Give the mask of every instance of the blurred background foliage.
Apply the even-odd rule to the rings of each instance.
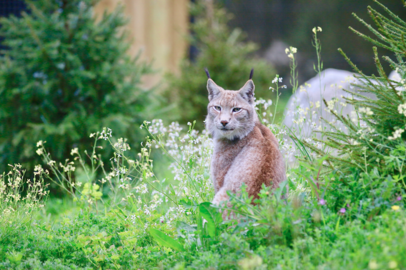
[[[273,93],[268,89],[276,73],[273,67],[263,59],[257,57],[253,54],[259,49],[258,45],[252,42],[246,42],[246,34],[238,28],[231,29],[227,24],[232,17],[226,9],[217,7],[212,1],[200,2],[191,5],[191,14],[195,20],[191,27],[190,44],[198,50],[196,57],[184,59],[180,67],[180,76],[168,75],[168,89],[166,94],[170,102],[175,104],[175,120],[185,123],[196,120],[196,128],[204,129],[203,121],[207,111],[208,95],[206,86],[207,80],[204,68],[208,69],[212,78],[217,84],[225,89],[236,90],[240,89],[248,80],[251,68],[255,68],[254,77],[256,97],[271,98]]]
[[[221,86],[228,89],[238,89],[247,81],[251,67],[255,69],[254,77],[257,98],[272,98],[272,92],[268,90],[276,73],[284,78],[283,84],[289,85],[289,60],[284,51],[290,45],[298,48],[299,79],[301,83],[315,75],[312,64],[316,62],[316,54],[311,42],[311,29],[315,26],[321,26],[322,59],[326,68],[332,67],[351,70],[337,50],[340,46],[364,73],[371,74],[375,72],[370,44],[355,35],[347,27],[351,25],[362,30],[366,29],[350,14],[354,12],[369,22],[365,7],[374,2],[370,0],[332,0],[328,1],[312,0],[194,0],[167,1],[125,0],[59,0],[55,1],[45,0],[30,1],[4,0],[0,5],[1,26],[0,85],[0,172],[10,163],[22,163],[30,168],[39,161],[35,151],[35,143],[40,140],[45,140],[50,151],[57,161],[68,157],[71,149],[78,146],[81,151],[91,146],[90,134],[106,126],[112,129],[116,137],[127,137],[131,146],[138,148],[145,135],[139,127],[143,120],[159,117],[167,121],[177,120],[184,124],[196,120],[198,129],[203,129],[207,102],[206,78],[204,67],[208,68],[213,79]],[[389,9],[398,11],[400,17],[406,15],[402,0],[381,0]],[[96,19],[94,5],[105,4],[110,10]],[[170,59],[179,59],[163,68],[160,57],[165,55]],[[150,78],[150,63],[157,72],[160,84]],[[145,47],[135,47],[132,38],[144,39]],[[161,39],[174,37],[180,40],[167,45]],[[168,35],[166,27],[176,24],[185,26],[174,29]],[[282,104],[289,96],[290,91],[283,90]],[[104,151],[103,159],[108,163],[111,153]],[[143,29],[135,27],[142,19],[147,28]],[[156,58],[144,58],[145,54],[153,55],[162,48],[162,52],[156,54]],[[392,54],[380,48],[380,55]],[[139,38],[130,31],[143,33]],[[110,3],[123,4],[120,9]],[[167,100],[166,104],[158,104],[158,100]],[[178,53],[179,49],[184,50],[183,57]],[[159,31],[152,26],[162,27]],[[134,58],[134,51],[140,56]]]
[[[93,1],[89,0],[51,1],[39,0],[37,1],[26,1],[28,10],[19,17],[2,18],[0,34],[4,38],[3,45],[7,46],[0,58],[0,171],[4,171],[7,164],[22,163],[28,170],[40,161],[35,151],[38,140],[48,141],[46,145],[56,160],[61,161],[69,157],[71,148],[77,147],[82,151],[91,148],[94,140],[89,135],[106,127],[112,128],[117,137],[127,137],[134,143],[143,140],[139,126],[142,121],[149,118],[147,111],[151,106],[151,91],[140,86],[141,76],[149,72],[149,66],[127,56],[126,52],[129,45],[125,40],[127,36],[119,30],[126,22],[120,9],[105,15],[96,23],[92,10]],[[108,164],[112,154],[106,150],[102,158]]]
[[[351,15],[355,13],[369,24],[374,24],[368,13],[366,6],[376,6],[373,0],[330,0],[326,1],[318,0],[253,0],[249,1],[235,0],[217,0],[220,4],[224,5],[235,17],[229,22],[230,28],[239,27],[248,34],[248,40],[256,42],[260,46],[258,54],[275,66],[279,74],[286,77],[289,72],[288,62],[282,53],[286,45],[298,47],[299,81],[302,83],[315,75],[312,64],[316,62],[316,54],[311,41],[311,29],[316,26],[322,27],[323,31],[319,36],[322,44],[322,56],[325,68],[333,68],[351,70],[351,68],[336,48],[342,48],[356,65],[367,74],[377,74],[372,55],[373,51],[370,44],[349,30],[349,26],[367,33],[366,28]],[[406,17],[406,10],[403,0],[382,0],[378,1],[397,14],[401,18]],[[380,49],[380,54],[393,56],[393,53],[387,50]],[[388,71],[389,65],[383,66]]]

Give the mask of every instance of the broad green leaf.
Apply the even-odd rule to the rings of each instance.
[[[184,249],[182,245],[179,242],[160,231],[152,228],[150,228],[149,231],[150,234],[158,243],[159,244],[166,247],[171,248],[178,251],[184,251]]]
[[[198,211],[196,211],[197,227],[199,233],[200,241],[202,241],[203,231],[203,218],[200,212]]]
[[[199,205],[199,211],[201,215],[207,222],[207,226],[209,234],[211,237],[215,237],[217,233],[217,228],[219,224],[220,224],[222,220],[221,215],[218,211],[218,210],[210,206],[212,204],[209,202],[204,202]]]
[[[195,209],[197,205],[196,202],[192,201],[194,200],[188,199],[181,199],[179,202],[179,204],[183,206],[188,209],[189,208]]]
[[[184,222],[180,221],[178,221],[177,224],[177,229],[182,229],[188,232],[192,232],[196,231],[196,228]]]

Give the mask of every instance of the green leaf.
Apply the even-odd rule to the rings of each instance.
[[[183,247],[179,242],[160,231],[152,228],[150,228],[149,231],[150,234],[158,243],[159,244],[166,247],[171,248],[178,251],[185,251]]]
[[[182,221],[178,221],[176,226],[178,230],[179,229],[182,229],[188,232],[192,232],[196,231],[196,228]]]
[[[278,201],[281,200],[283,191],[288,183],[289,180],[286,180],[280,183],[278,188],[277,188],[275,193],[276,197],[276,198]]]
[[[183,206],[187,209],[192,208],[194,210],[196,208],[197,204],[193,200],[185,198],[186,199],[181,199],[179,202],[179,204]]]
[[[101,199],[101,198],[103,194],[100,192],[96,191],[95,190],[92,194],[93,197],[97,200]]]
[[[203,242],[203,218],[200,212],[201,211],[196,211],[197,228],[198,234],[200,238],[200,241]]]
[[[216,208],[211,207],[211,203],[209,202],[204,202],[199,205],[199,211],[201,215],[207,222],[207,226],[208,232],[211,237],[215,237],[217,234],[217,228],[218,226],[222,221],[221,215]]]

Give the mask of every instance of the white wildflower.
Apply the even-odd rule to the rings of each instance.
[[[272,84],[273,82],[274,84],[278,82],[279,75],[278,77],[278,75],[272,80]]]
[[[40,148],[36,150],[36,152],[38,155],[42,155],[43,154],[43,150],[44,149]]]
[[[360,107],[359,112],[362,113],[366,114],[367,115],[373,115],[373,113],[369,107],[363,108],[365,107]]]
[[[351,138],[352,139],[349,139],[350,144],[353,145],[359,145],[359,142]]]
[[[406,115],[406,103],[404,104],[402,104],[398,106],[398,111],[399,113],[404,115],[405,117]]]
[[[388,139],[390,140],[394,140],[401,137],[401,136],[404,131],[404,129],[397,129],[393,134],[393,136],[389,136]]]
[[[50,160],[47,164],[50,166],[54,166],[56,162],[54,160]]]
[[[318,26],[317,29],[315,26],[312,30],[312,31],[315,35],[316,33],[317,32],[322,32],[322,28]]]
[[[72,149],[70,154],[72,155],[79,154],[78,152],[78,148],[73,148],[75,149]]]

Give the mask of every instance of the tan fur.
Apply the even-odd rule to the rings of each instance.
[[[217,85],[210,78],[207,85],[209,94],[208,114],[206,118],[206,127],[213,137],[214,143],[214,150],[211,165],[211,175],[216,193],[212,203],[217,204],[228,199],[227,191],[237,193],[244,182],[247,186],[248,194],[256,199],[261,188],[262,184],[276,188],[280,183],[286,179],[284,160],[279,150],[278,143],[275,137],[272,133],[269,128],[261,124],[256,113],[254,103],[254,84],[251,79],[238,91],[225,90]],[[237,112],[232,111],[234,108],[242,108]]]

